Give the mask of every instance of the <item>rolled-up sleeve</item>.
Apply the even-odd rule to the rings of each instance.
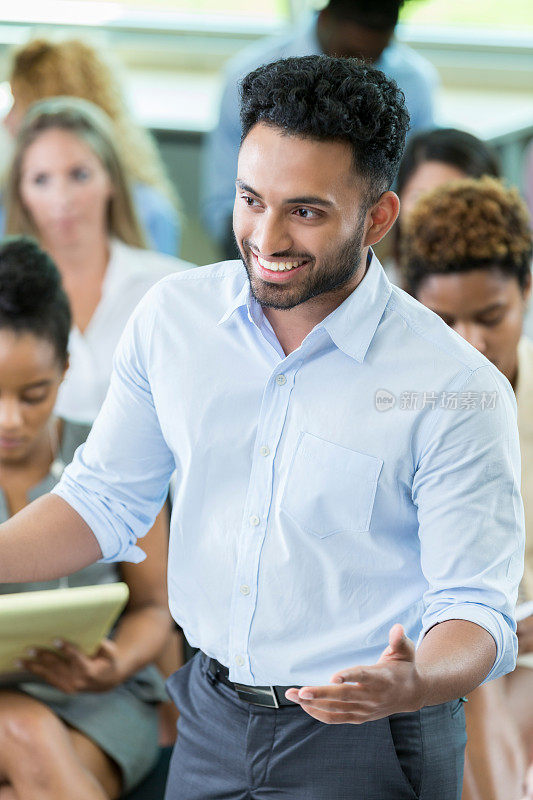
[[[434,624],[453,619],[468,620],[481,626],[491,634],[496,644],[497,655],[486,680],[496,678],[511,671],[515,666],[517,651],[516,627],[514,614],[519,582],[523,573],[524,528],[523,508],[520,492],[520,458],[514,394],[508,382],[490,364],[476,369],[458,386],[452,387],[458,399],[458,408],[442,408],[427,415],[423,440],[413,482],[413,497],[418,514],[422,569],[428,583],[420,640]]]
[[[165,441],[159,424],[148,377],[147,363],[153,331],[158,288],[154,287],[141,302],[128,323],[115,354],[113,372],[107,397],[85,444],[77,449],[73,462],[66,468],[60,481],[53,491],[79,513],[92,530],[99,543],[105,561],[142,561],[145,556],[136,543],[152,526],[167,496],[169,480],[174,468],[174,458]]]

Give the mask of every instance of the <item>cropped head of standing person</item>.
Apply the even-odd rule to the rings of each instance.
[[[406,0],[381,0],[371,3],[366,0],[329,0],[326,6],[319,12],[317,20],[317,37],[324,54],[339,57],[353,57],[362,59],[369,63],[377,62],[393,37],[401,9]]]
[[[62,97],[40,101],[29,109],[19,130],[5,189],[7,233],[12,234],[30,234],[36,237],[58,266],[72,309],[74,325],[71,341],[71,368],[60,392],[58,409],[65,417],[82,422],[93,422],[106,393],[111,371],[112,353],[130,313],[148,288],[165,274],[188,265],[172,257],[145,249],[145,241],[135,210],[126,169],[116,143],[112,123],[102,110],[84,99]]]
[[[127,107],[119,81],[112,68],[92,46],[74,39],[56,42],[41,38],[30,41],[16,50],[13,55],[9,79],[13,100],[12,106],[4,120],[4,124],[13,137],[17,135],[26,112],[33,103],[52,97],[63,96],[77,97],[89,101],[103,110],[110,119],[113,130],[113,139],[121,155],[125,170],[132,187],[135,206],[147,240],[154,249],[174,255],[178,252],[179,228],[175,204],[175,193],[166,176],[163,165],[155,145],[148,133],[134,121]]]

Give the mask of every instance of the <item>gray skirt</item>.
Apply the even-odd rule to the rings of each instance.
[[[162,677],[153,665],[142,670],[121,686],[106,692],[69,695],[45,684],[29,683],[20,684],[16,688],[47,705],[60,719],[92,740],[119,766],[122,776],[122,792],[127,793],[142,781],[156,763],[158,756],[158,717],[157,704],[168,699]]]

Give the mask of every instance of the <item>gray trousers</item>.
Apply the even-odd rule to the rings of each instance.
[[[312,718],[297,705],[273,709],[254,706],[240,700],[232,689],[213,681],[204,656],[200,653],[168,680],[167,687],[181,714],[178,725],[178,737],[171,763],[165,800],[340,800],[460,800],[466,737],[462,701],[455,701],[358,725],[343,724],[327,725]]]

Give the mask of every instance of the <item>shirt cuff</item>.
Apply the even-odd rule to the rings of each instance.
[[[100,562],[105,563],[120,561],[125,561],[133,563],[141,563],[146,557],[144,551],[131,542],[125,542],[113,529],[112,520],[104,517],[97,507],[99,500],[92,495],[90,500],[76,492],[68,484],[65,474],[60,482],[50,492],[60,497],[66,502],[79,514],[89,527],[99,544],[102,554]]]
[[[516,665],[518,642],[516,635],[516,623],[499,612],[486,606],[469,602],[465,602],[450,606],[444,610],[434,614],[426,613],[423,618],[423,627],[417,643],[417,649],[426,633],[435,625],[441,622],[456,619],[466,620],[475,623],[490,633],[496,645],[497,651],[495,659],[491,669],[482,683],[501,677],[513,671]]]

